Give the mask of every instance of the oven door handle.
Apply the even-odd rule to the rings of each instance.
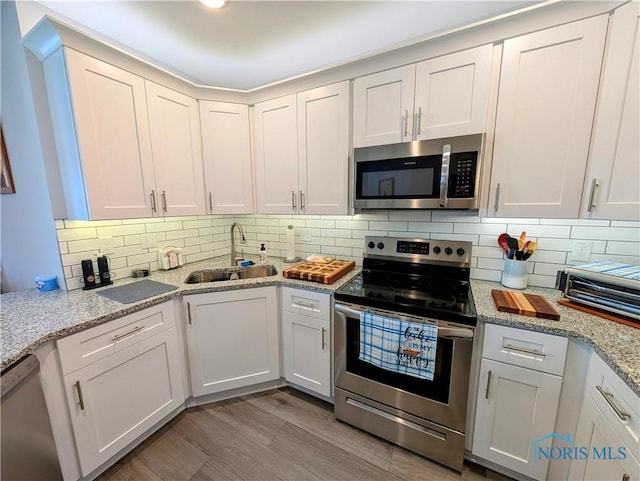
[[[473,329],[445,327],[438,327],[438,337],[452,338],[473,339],[474,335],[474,331]],[[359,318],[362,312],[339,304],[334,304],[334,310],[343,314],[354,317]]]

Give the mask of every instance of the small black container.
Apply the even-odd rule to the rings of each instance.
[[[81,260],[81,264],[83,275],[84,290],[92,289],[97,287],[96,282],[93,266],[92,259]]]
[[[113,281],[111,281],[111,274],[109,270],[108,262],[108,258],[105,256],[97,257],[98,271],[99,269],[100,286],[113,284]]]

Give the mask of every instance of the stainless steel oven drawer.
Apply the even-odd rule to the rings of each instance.
[[[461,472],[463,465],[465,436],[461,433],[365,398],[336,387],[334,393],[334,411],[336,418],[396,444]]]

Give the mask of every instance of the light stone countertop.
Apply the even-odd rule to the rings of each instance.
[[[278,274],[270,277],[187,285],[183,282],[191,272],[212,268],[227,267],[229,259],[225,259],[202,261],[168,271],[154,271],[148,279],[177,286],[175,290],[131,304],[122,304],[97,295],[100,288],[88,291],[78,290],[67,292],[59,291],[40,292],[35,289],[0,295],[0,328],[1,338],[0,369],[5,369],[24,356],[33,352],[41,344],[183,295],[277,285],[311,290],[331,294],[361,270],[357,267],[330,285],[284,278],[281,270],[294,264],[284,264],[280,259],[271,258],[267,261],[278,269]],[[563,336],[585,342],[593,348],[636,394],[640,395],[640,330],[555,304],[561,293],[552,289],[529,287],[523,292],[542,295],[554,304],[561,315],[559,322],[496,311],[491,295],[491,289],[506,289],[496,282],[472,280],[472,290],[479,321]],[[114,286],[121,286],[141,279],[129,278],[114,282]]]

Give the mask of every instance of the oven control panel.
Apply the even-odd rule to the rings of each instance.
[[[463,241],[426,239],[414,239],[390,237],[366,236],[365,241],[365,247],[364,256],[374,258],[393,258],[397,260],[405,260],[411,262],[427,263],[432,262],[440,264],[447,263],[470,266],[472,242]]]

